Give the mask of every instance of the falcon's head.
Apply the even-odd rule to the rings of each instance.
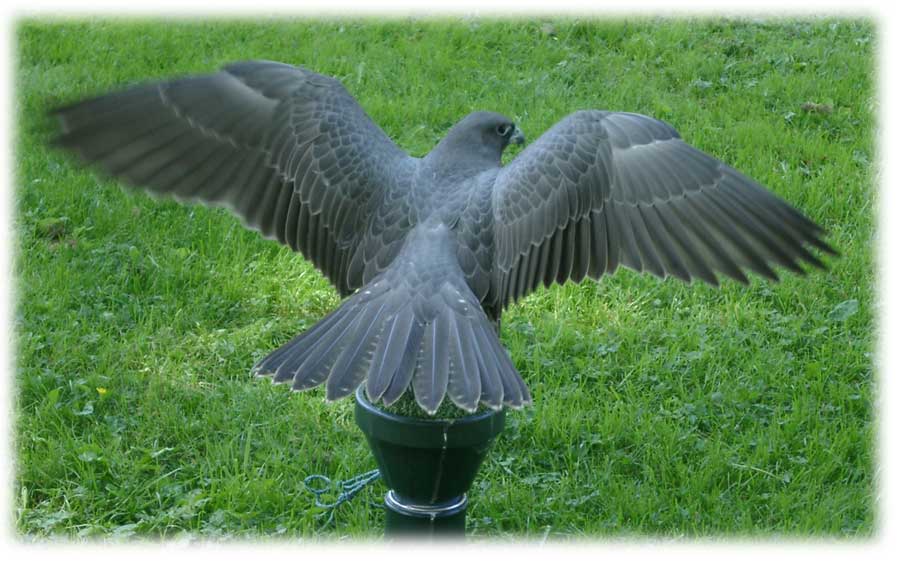
[[[525,144],[525,137],[511,119],[499,113],[482,111],[477,111],[470,114],[454,125],[432,153],[443,159],[463,159],[470,162],[485,160],[495,165],[499,164],[503,152],[509,144]]]

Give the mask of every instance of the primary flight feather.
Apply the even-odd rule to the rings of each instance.
[[[836,254],[823,240],[823,229],[748,177],[683,142],[670,125],[639,114],[593,110],[575,112],[559,122],[503,168],[500,157],[507,146],[525,142],[512,120],[493,112],[474,112],[458,122],[426,157],[414,159],[394,144],[337,80],[301,68],[276,62],[254,61],[231,64],[217,73],[137,86],[55,110],[62,129],[56,142],[99,169],[151,194],[230,208],[245,225],[302,253],[327,277],[344,299],[339,308],[254,366],[255,373],[303,390],[325,383],[328,399],[343,398],[364,382],[368,399],[390,405],[411,387],[421,408],[433,414],[446,397],[463,409],[519,407],[532,401],[528,390],[498,338],[497,327],[503,308],[541,286],[603,276],[623,265],[637,271],[717,284],[721,275],[746,283],[748,270],[776,280],[775,264],[803,274],[801,261],[822,268],[814,249]]]

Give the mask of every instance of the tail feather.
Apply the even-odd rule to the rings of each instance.
[[[368,399],[390,406],[411,386],[419,406],[429,413],[435,413],[445,397],[467,412],[474,412],[481,403],[491,408],[506,406],[517,408],[531,401],[527,389],[483,311],[461,313],[448,306],[438,306],[434,320],[422,321],[415,315],[416,309],[409,302],[397,304],[388,294],[368,300],[359,293],[349,298],[334,312],[259,362],[253,369],[258,376],[272,376],[274,382],[292,382],[293,390],[306,390],[326,382],[327,399],[332,400],[346,396],[365,381]]]
[[[411,329],[407,344],[404,346],[402,358],[400,364],[390,379],[390,383],[381,399],[386,406],[390,406],[398,400],[410,385],[416,370],[416,364],[417,356],[424,332],[425,325],[419,321],[415,321]],[[377,401],[377,398],[369,398],[373,401]]]
[[[273,375],[289,358],[293,357],[309,348],[347,314],[339,311],[335,311],[325,317],[304,333],[295,337],[290,341],[257,363],[251,371],[255,374],[261,376]],[[283,382],[294,376],[292,375],[282,376],[273,379],[277,382]]]
[[[294,357],[282,365],[276,373],[276,379],[279,374],[291,374],[293,378],[292,388],[297,391],[318,386],[328,378],[331,366],[338,355],[346,337],[355,329],[354,324],[359,316],[358,310],[353,310],[342,321],[347,320],[345,325],[336,325],[313,344],[307,352],[297,351]],[[299,362],[299,366],[293,366]]]
[[[368,399],[377,400],[382,397],[389,386],[394,374],[400,365],[413,328],[414,320],[412,309],[406,308],[386,323],[380,339],[374,353],[367,378],[366,386]]]
[[[430,413],[435,413],[446,393],[449,380],[449,355],[448,351],[449,337],[449,315],[445,310],[426,326],[423,341],[419,351],[416,373],[413,379],[413,387],[416,400],[423,409]]]
[[[465,411],[474,412],[481,403],[495,409],[504,406],[519,407],[530,402],[528,390],[512,363],[489,319],[467,283],[442,228],[423,229],[426,238],[413,241],[412,250],[400,254],[388,269],[346,300],[331,314],[256,365],[257,375],[272,376],[275,382],[292,381],[292,389],[305,390],[326,382],[327,399],[332,400],[346,396],[364,381],[369,400],[391,406],[411,387],[418,405],[429,413],[434,414],[446,397]]]
[[[519,408],[530,401],[530,397],[527,393],[527,389],[515,369],[508,355],[500,344],[497,338],[483,324],[474,328],[476,340],[481,342],[485,347],[484,351],[486,365],[496,367],[503,390],[503,404],[515,408]]]
[[[496,365],[492,364],[488,364],[489,359],[485,354],[481,346],[480,339],[476,336],[473,327],[473,338],[472,342],[475,347],[475,353],[479,371],[482,393],[481,398],[482,402],[492,408],[502,408],[504,400],[504,392],[503,383],[499,375],[499,371]]]
[[[478,365],[475,357],[475,348],[472,344],[472,330],[468,320],[461,318],[452,318],[450,322],[449,346],[450,360],[450,372],[457,379],[449,383],[447,394],[457,406],[471,412],[475,411],[481,396],[481,382]]]
[[[379,332],[384,323],[381,317],[385,310],[385,304],[369,307],[367,311],[353,322],[356,327],[355,332],[349,335],[340,354],[331,369],[327,381],[327,395],[329,399],[336,399],[349,394],[366,378],[372,355],[372,350],[379,337]]]

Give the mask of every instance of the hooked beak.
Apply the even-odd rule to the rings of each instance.
[[[526,139],[524,135],[520,129],[516,125],[510,139],[511,144],[521,145],[525,144]]]

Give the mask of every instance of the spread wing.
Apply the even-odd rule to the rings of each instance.
[[[620,264],[661,277],[672,275],[686,281],[698,278],[717,286],[719,273],[746,283],[745,270],[753,271],[777,281],[773,263],[803,274],[800,261],[823,267],[810,248],[837,254],[821,240],[824,230],[757,183],[723,163],[684,143],[674,129],[659,120],[636,114],[581,110],[563,119],[522,152],[496,178],[493,197],[497,273],[495,302],[502,308],[539,286],[613,273]]]
[[[259,61],[230,64],[217,73],[141,85],[55,110],[63,130],[56,142],[95,166],[133,186],[145,188],[153,195],[228,207],[250,228],[302,252],[345,295],[360,284],[361,276],[348,274],[353,254],[366,232],[373,211],[388,204],[402,215],[411,216],[405,197],[406,177],[415,162],[389,139],[337,80],[286,64]]]

